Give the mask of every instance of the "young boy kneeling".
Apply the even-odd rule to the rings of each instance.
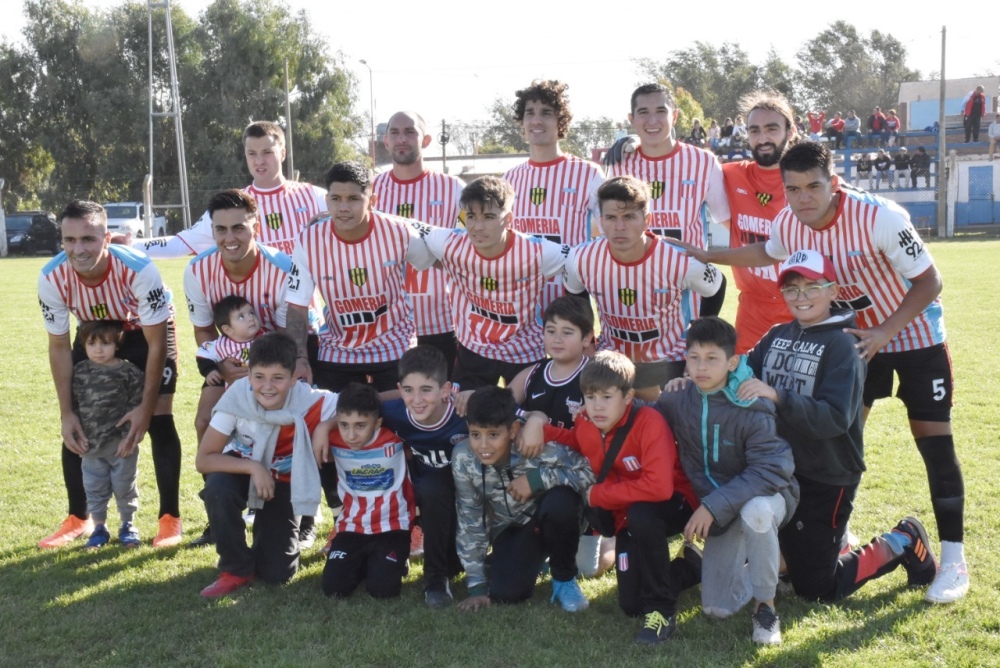
[[[372,386],[353,383],[338,395],[336,418],[319,426],[314,435],[314,444],[318,454],[326,447],[336,463],[338,496],[343,502],[343,509],[337,519],[336,534],[331,541],[322,581],[323,592],[330,597],[347,597],[363,580],[370,595],[376,598],[390,598],[400,596],[402,580],[407,572],[410,547],[410,532],[415,511],[412,485],[407,474],[404,444],[392,431],[382,426],[381,407],[377,390]]]
[[[525,458],[511,449],[521,424],[516,421],[516,405],[511,391],[488,385],[474,392],[468,401],[467,414],[469,440],[456,446],[452,454],[452,469],[455,481],[457,514],[457,550],[465,569],[469,597],[457,605],[461,610],[472,611],[496,603],[515,603],[531,598],[539,572],[548,556],[553,580],[552,602],[558,600],[563,609],[573,613],[590,605],[576,582],[577,573],[576,559],[583,509],[582,495],[594,483],[594,477],[586,459],[558,444],[546,444],[538,457]],[[492,554],[487,575],[487,551],[492,543]]]
[[[321,421],[333,415],[337,396],[295,381],[296,343],[284,333],[270,333],[255,340],[248,356],[249,375],[233,383],[214,408],[212,419],[199,447],[196,463],[199,472],[206,475],[204,498],[219,558],[220,579],[202,590],[201,595],[213,599],[229,594],[258,578],[271,584],[289,581],[297,571],[299,559],[298,535],[300,515],[315,515],[320,500],[320,480],[311,449],[310,433]],[[252,548],[247,545],[243,511],[248,507],[256,509]]]
[[[705,542],[702,566],[702,604],[705,615],[723,618],[735,614],[753,597],[756,602],[752,618],[754,643],[775,644],[781,641],[779,621],[773,610],[780,560],[778,529],[794,510],[798,500],[798,486],[792,477],[794,464],[790,445],[776,434],[773,402],[759,398],[738,399],[736,392],[740,382],[752,376],[743,357],[735,354],[737,334],[731,324],[717,317],[703,317],[692,322],[686,336],[686,368],[692,382],[676,392],[664,392],[656,404],[675,432],[680,461],[701,503],[683,530],[687,541],[697,537]]]

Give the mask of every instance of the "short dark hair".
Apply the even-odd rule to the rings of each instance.
[[[214,194],[210,199],[207,206],[207,209],[210,219],[216,211],[235,209],[243,209],[249,214],[256,214],[258,210],[257,204],[253,196],[243,190],[237,189],[229,189]]]
[[[107,215],[103,206],[96,202],[85,200],[74,200],[67,204],[60,213],[59,218],[60,223],[66,218],[85,218],[94,217],[97,222],[107,224]]]
[[[401,381],[407,376],[414,373],[423,375],[441,385],[448,381],[448,365],[443,353],[435,347],[427,345],[419,345],[406,351],[400,359],[398,364],[399,380]]]
[[[692,321],[686,333],[686,348],[690,349],[693,344],[713,344],[718,346],[726,352],[727,357],[732,357],[735,353],[737,334],[735,328],[728,322],[716,316],[705,316]]]
[[[569,296],[562,296],[549,303],[543,314],[543,323],[553,322],[557,318],[567,321],[580,329],[583,337],[593,334],[594,330],[594,313],[589,301],[579,297]]]
[[[460,206],[467,211],[472,203],[478,203],[484,210],[490,206],[495,207],[501,211],[505,211],[511,208],[514,200],[515,194],[513,186],[501,177],[495,176],[483,176],[474,180],[463,189],[460,198]]]
[[[374,179],[372,171],[361,163],[352,161],[342,161],[334,164],[325,174],[323,184],[325,189],[329,189],[332,183],[353,183],[357,185],[364,191],[370,191]]]
[[[246,140],[251,137],[256,138],[268,137],[269,136],[275,138],[277,144],[285,146],[285,136],[281,127],[274,122],[266,121],[253,121],[243,130],[242,141],[245,145]]]
[[[782,174],[789,172],[804,173],[818,168],[829,180],[834,175],[832,153],[825,145],[817,142],[805,141],[788,148],[781,157],[779,164]]]
[[[514,104],[514,119],[519,123],[523,123],[526,105],[530,101],[537,101],[552,107],[556,114],[558,135],[558,139],[564,139],[567,135],[572,116],[567,95],[568,85],[557,80],[534,80],[529,87],[516,91],[516,100]]]
[[[665,96],[666,100],[667,106],[672,109],[676,108],[673,92],[667,85],[657,82],[642,85],[635,89],[632,94],[630,100],[630,110],[633,115],[636,109],[637,100],[639,96],[661,93]]]
[[[516,402],[512,393],[509,389],[491,385],[477,389],[469,398],[467,405],[466,420],[469,426],[490,427],[510,427],[516,419]]]
[[[223,326],[230,326],[230,319],[233,313],[251,304],[248,300],[241,296],[237,295],[228,295],[217,302],[212,306],[213,320],[216,327],[221,333]]]
[[[251,345],[249,351],[247,365],[250,369],[259,366],[279,366],[287,370],[291,373],[295,373],[297,354],[297,347],[295,341],[287,334],[283,332],[271,332],[257,338]]]
[[[587,394],[615,388],[620,389],[624,395],[633,389],[635,380],[635,365],[627,356],[615,351],[606,350],[597,352],[580,372],[579,381],[581,392]]]
[[[100,320],[87,321],[80,323],[77,334],[80,342],[84,344],[96,339],[102,342],[113,342],[117,349],[122,343],[124,332],[123,324],[118,320]]]
[[[357,383],[351,383],[337,395],[337,413],[343,415],[354,413],[366,417],[371,416],[377,419],[381,416],[381,404],[378,392],[373,386]]]
[[[649,185],[631,175],[626,175],[613,178],[606,181],[599,187],[597,193],[599,204],[599,210],[603,211],[604,202],[611,201],[622,202],[627,206],[641,209],[644,212],[648,212],[650,193]]]

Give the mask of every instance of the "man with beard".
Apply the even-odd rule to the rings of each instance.
[[[401,111],[394,114],[388,121],[384,143],[391,156],[393,170],[380,174],[374,181],[375,209],[384,213],[415,219],[433,226],[453,229],[460,220],[459,200],[464,184],[459,178],[426,169],[423,162],[422,152],[433,140],[421,115],[408,111]],[[449,379],[453,368],[457,349],[451,310],[450,293],[443,270],[435,268],[417,271],[407,266],[404,289],[411,299],[414,311],[418,345],[431,345],[443,353],[447,362]]]
[[[768,240],[772,221],[786,205],[783,184],[778,162],[786,147],[798,140],[792,109],[784,96],[772,91],[756,91],[745,96],[740,102],[740,110],[747,117],[749,145],[753,159],[727,163],[721,166],[731,217],[722,223],[730,230],[730,246],[734,248]],[[777,263],[761,267],[733,267],[734,280],[740,292],[735,325],[738,335],[736,352],[741,354],[750,350],[773,325],[790,321],[791,317],[777,286]]]

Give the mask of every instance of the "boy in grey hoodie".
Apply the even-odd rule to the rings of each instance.
[[[680,461],[701,503],[684,529],[685,540],[701,539],[705,542],[702,570],[702,602],[705,615],[725,618],[739,611],[752,598],[756,599],[752,619],[754,643],[774,644],[781,643],[780,624],[773,607],[780,560],[777,529],[793,513],[798,500],[798,487],[792,476],[794,464],[790,445],[776,434],[773,402],[761,398],[738,399],[735,392],[740,383],[751,376],[744,357],[735,354],[736,331],[728,322],[716,317],[703,317],[692,322],[687,334],[686,370],[693,382],[678,390],[664,392],[656,404],[675,433]]]

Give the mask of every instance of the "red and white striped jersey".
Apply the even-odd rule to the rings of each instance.
[[[434,171],[426,171],[416,179],[404,181],[395,177],[389,170],[374,179],[373,192],[376,197],[374,207],[382,212],[416,220],[431,225],[448,229],[455,228],[460,216],[459,198],[464,185],[460,179]],[[421,336],[453,332],[450,303],[450,291],[443,271],[434,267],[419,272],[408,265],[406,272],[405,289],[412,302],[416,323],[416,335]]]
[[[463,346],[482,357],[514,363],[534,362],[545,357],[539,305],[543,285],[547,279],[561,272],[571,247],[536,237],[530,237],[510,231],[506,249],[499,257],[485,258],[477,252],[463,229],[445,230],[424,228],[424,240],[432,255],[439,259],[452,282],[454,303],[453,314],[457,341]]]
[[[242,342],[236,341],[224,335],[220,335],[217,339],[207,341],[199,347],[195,356],[218,363],[228,358],[238,361],[240,366],[245,366],[249,358],[249,351],[254,339]],[[259,332],[258,336],[264,333]]]
[[[676,361],[684,359],[684,332],[693,315],[682,295],[686,289],[704,296],[714,295],[721,287],[722,275],[714,266],[703,264],[688,256],[666,241],[647,231],[651,244],[642,259],[634,263],[621,263],[612,256],[606,239],[602,237],[574,249],[566,263],[565,284],[568,291],[578,293],[586,289],[594,298],[598,306],[601,325],[600,347],[621,352],[637,364],[665,360]]]
[[[344,503],[336,524],[338,532],[351,532],[365,534],[376,534],[390,531],[410,529],[415,513],[413,489],[407,473],[404,443],[390,430],[382,426],[369,443],[358,450],[353,450],[344,444],[337,429],[330,431],[330,450],[336,464],[338,477],[338,494]]]
[[[127,331],[137,330],[144,326],[157,325],[170,319],[172,315],[170,292],[163,283],[158,269],[146,255],[136,249],[119,245],[109,245],[108,271],[96,286],[85,285],[70,264],[65,252],[61,252],[43,267],[38,282],[38,295],[46,330],[49,334],[61,335],[70,331],[70,312],[81,322],[104,319],[122,321]]]
[[[295,241],[314,215],[328,210],[325,197],[326,191],[310,184],[292,181],[287,181],[282,185],[269,189],[258,188],[252,184],[242,189],[253,197],[258,205],[258,221],[257,242],[291,255]],[[190,253],[199,254],[215,247],[210,215],[206,212],[191,228],[181,231],[177,236],[188,249]],[[141,241],[137,240],[134,245],[143,245],[151,257],[164,258],[179,256],[171,250],[175,244],[160,243],[160,240]]]
[[[244,298],[254,307],[259,323],[265,332],[285,327],[287,310],[286,295],[288,274],[291,268],[291,258],[284,253],[258,244],[257,260],[252,273],[242,281],[234,282],[229,278],[222,261],[222,255],[216,248],[196,256],[184,271],[184,288],[190,320],[195,327],[208,327],[213,325],[213,306],[227,296],[236,295]]]
[[[308,307],[314,290],[318,289],[326,305],[325,325],[320,331],[318,357],[321,361],[350,364],[371,364],[398,360],[407,349],[415,345],[415,330],[411,306],[403,288],[405,265],[407,260],[422,268],[430,266],[433,262],[419,238],[418,230],[400,219],[371,211],[369,215],[369,231],[361,240],[349,242],[336,236],[333,220],[326,219],[308,227],[301,234],[294,248],[288,281],[287,302]]]
[[[537,235],[555,243],[576,246],[592,238],[597,233],[600,213],[598,205],[597,190],[606,179],[599,165],[571,155],[566,155],[549,162],[540,163],[529,160],[509,170],[503,177],[515,188],[512,229],[527,235]],[[552,301],[562,295],[561,276],[555,276],[545,287],[540,306],[542,310]]]
[[[645,157],[641,148],[623,157],[622,161],[609,167],[608,178],[631,175],[648,184],[651,192],[650,209],[651,216],[650,231],[657,235],[676,238],[701,248],[706,247],[708,222],[705,209],[715,222],[720,222],[730,218],[723,181],[722,171],[715,154],[679,141],[673,151],[659,158]]]
[[[800,222],[789,208],[784,209],[774,221],[766,248],[767,254],[779,261],[800,250],[815,249],[832,260],[840,287],[837,305],[854,309],[860,328],[874,327],[882,323],[898,309],[910,287],[910,280],[934,266],[933,260],[912,225],[907,212],[894,202],[867,193],[841,187],[836,193],[841,196],[837,212],[832,222],[821,230],[815,230]],[[945,334],[941,301],[938,297],[892,339],[882,351],[893,352],[921,349],[944,342]]]

